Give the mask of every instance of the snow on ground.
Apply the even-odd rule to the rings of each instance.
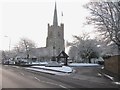
[[[67,73],[58,72],[54,71],[46,70],[35,68],[25,68],[33,71],[37,71],[46,73],[58,75],[70,75]]]
[[[40,62],[40,64],[48,64],[48,62]]]
[[[35,64],[41,64],[38,62],[32,62],[33,66]]]
[[[35,64],[45,65],[49,63],[47,62],[32,62],[33,66]]]
[[[98,76],[102,76],[102,74],[98,73]]]
[[[103,69],[104,69],[104,65],[103,67],[100,68]]]
[[[43,69],[56,71],[61,72],[70,73],[74,70],[72,68],[67,66],[57,67],[52,67],[40,66],[31,66],[32,68]]]
[[[67,65],[74,67],[77,66],[99,66],[99,64],[87,63],[71,63]],[[51,62],[32,62],[33,65],[39,64],[40,65],[46,65],[50,63]],[[60,65],[64,65],[62,64],[64,63],[60,64]]]
[[[99,64],[95,64],[87,63],[71,63],[68,65],[73,67],[82,66],[99,66]]]
[[[114,78],[106,74],[104,74],[104,75],[113,81],[114,79]]]
[[[112,82],[115,84],[120,85],[120,82]]]
[[[49,63],[47,62],[42,62],[44,63],[40,62],[38,63],[41,64],[45,64],[43,65],[37,66],[39,65],[35,66],[31,66],[31,67],[25,69],[28,69],[36,71],[45,72],[45,73],[58,74],[56,75],[63,73],[61,74],[65,73],[63,74],[68,73],[69,73],[73,72],[73,68],[72,67],[79,66],[99,66],[99,64],[95,64],[83,63],[70,63],[69,66],[53,67],[55,66],[44,66]],[[36,64],[36,63],[35,62],[35,64]],[[70,67],[70,66],[71,66],[71,67]]]
[[[13,66],[11,67],[20,68],[19,66],[18,66]]]

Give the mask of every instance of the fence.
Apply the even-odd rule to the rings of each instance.
[[[113,56],[109,57],[111,58],[105,59],[104,66],[105,70],[110,71],[110,72],[118,75],[119,77],[120,75],[120,55],[117,55]]]

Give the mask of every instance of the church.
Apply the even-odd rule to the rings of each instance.
[[[55,4],[54,12],[53,21],[53,25],[48,24],[48,31],[46,41],[46,47],[44,47],[33,49],[31,50],[31,54],[29,55],[33,54],[31,55],[38,56],[36,57],[40,60],[49,60],[53,57],[56,57],[61,51],[65,51],[64,38],[64,25],[62,22],[59,27],[58,23],[57,10],[56,2]],[[35,53],[32,53],[33,52]]]

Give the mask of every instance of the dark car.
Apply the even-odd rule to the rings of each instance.
[[[3,61],[5,62],[2,64],[7,65],[9,64],[9,60],[5,60],[7,61]]]
[[[99,66],[100,65],[104,65],[104,61],[98,61]]]

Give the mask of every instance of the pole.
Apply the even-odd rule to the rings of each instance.
[[[10,54],[10,50],[11,42],[11,38],[7,36],[3,36],[9,38],[9,47],[8,45],[9,49],[8,48],[9,52]]]
[[[10,48],[11,44],[11,38],[9,38],[9,52],[10,54],[10,50],[11,46]]]
[[[61,23],[63,23],[63,12],[61,12]]]
[[[8,48],[9,54],[8,53],[9,57],[10,59],[10,50],[11,46],[10,48],[11,44],[11,38],[8,36],[3,36],[9,38],[9,44]]]

